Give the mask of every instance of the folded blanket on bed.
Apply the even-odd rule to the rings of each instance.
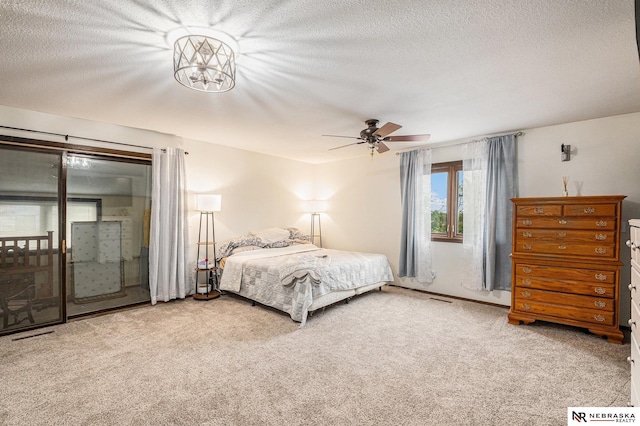
[[[327,273],[327,269],[331,262],[331,258],[327,255],[318,256],[311,254],[304,254],[300,255],[293,255],[286,260],[279,271],[280,279],[281,283],[286,286],[293,284],[299,280],[303,279],[308,276],[314,284],[318,285]]]

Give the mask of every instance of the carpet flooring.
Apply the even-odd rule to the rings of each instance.
[[[544,323],[516,326],[507,323],[507,309],[386,286],[382,292],[375,291],[315,313],[302,329],[286,315],[229,295],[210,301],[183,300],[106,315],[0,338],[0,425],[440,425],[565,425],[568,406],[626,406],[629,399],[629,344],[616,345],[576,328]]]

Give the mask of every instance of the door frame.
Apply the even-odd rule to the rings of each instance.
[[[33,152],[60,153],[58,188],[58,225],[59,229],[58,244],[58,278],[60,295],[61,313],[61,321],[53,321],[45,323],[29,325],[5,332],[1,332],[0,335],[6,335],[30,330],[67,322],[67,304],[66,243],[68,236],[66,235],[67,201],[67,159],[68,155],[76,154],[88,156],[98,159],[117,159],[126,162],[145,164],[151,164],[151,153],[135,152],[98,147],[56,142],[43,140],[18,137],[0,134],[0,147],[7,148],[14,148],[20,150]]]

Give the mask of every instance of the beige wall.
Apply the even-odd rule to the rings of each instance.
[[[137,144],[152,147],[179,146],[191,153],[187,158],[190,236],[193,243],[197,240],[199,214],[194,209],[194,197],[197,192],[222,194],[222,211],[216,214],[216,237],[219,242],[250,231],[273,226],[297,226],[304,230],[309,229],[309,216],[303,212],[300,200],[316,198],[328,200],[327,212],[322,214],[323,243],[328,248],[385,253],[389,259],[393,270],[397,274],[400,239],[400,211],[399,158],[392,152],[370,158],[364,149],[362,156],[349,160],[313,165],[154,132],[39,113],[0,106],[0,124]],[[518,157],[520,196],[527,197],[561,195],[562,176],[570,176],[569,193],[575,196],[580,187],[580,195],[623,194],[628,196],[623,207],[623,218],[640,217],[640,169],[636,164],[640,155],[640,113],[632,114],[526,130],[518,142]],[[461,245],[452,243],[433,243],[433,264],[438,276],[433,283],[425,287],[409,279],[396,279],[396,284],[462,297],[506,305],[510,304],[510,292],[474,292],[461,287],[459,273]],[[621,255],[626,264],[622,276],[622,324],[628,319],[629,301],[626,286],[629,282],[627,249],[623,249]],[[460,159],[460,146],[433,148],[433,162]],[[562,143],[571,144],[574,151],[571,162],[560,162],[560,147]],[[38,136],[14,132],[15,136],[32,137]],[[626,226],[622,236],[623,242],[629,237]],[[192,257],[195,263],[195,244],[191,245]]]
[[[623,208],[623,220],[640,216],[640,168],[637,164],[640,159],[640,113],[612,117],[527,130],[518,140],[519,189],[521,197],[560,196],[562,192],[562,176],[570,176],[569,195],[577,195],[578,186],[582,195],[617,194],[627,195]],[[400,224],[399,157],[393,154],[375,155],[373,162],[368,156],[316,166],[316,177],[319,185],[327,196],[331,207],[323,219],[324,241],[331,247],[355,250],[382,252],[387,255],[396,274],[399,256]],[[433,265],[438,275],[432,284],[422,285],[410,279],[396,278],[396,284],[412,288],[421,288],[429,291],[505,305],[510,305],[510,291],[478,292],[465,289],[460,284],[460,264],[461,246],[456,243],[437,243],[433,244]],[[625,263],[621,277],[621,324],[625,324],[629,316],[629,299],[626,287],[629,282],[628,264],[629,254],[625,246],[621,252],[621,258]],[[460,145],[446,147],[433,148],[433,162],[461,159]],[[570,162],[560,162],[560,147],[562,143],[571,145],[574,152]],[[623,226],[622,242],[629,238],[628,228]]]
[[[185,140],[184,147],[190,153],[186,158],[190,209],[189,218],[191,241],[196,242],[198,234],[200,215],[195,209],[195,193],[221,194],[222,200],[221,211],[215,214],[216,238],[218,242],[247,233],[270,227],[295,227],[308,228],[308,218],[302,210],[301,200],[313,198],[313,170],[309,164],[193,140]]]
[[[313,198],[313,168],[309,164],[193,140],[184,140],[180,137],[149,131],[0,106],[0,125],[128,143],[149,147],[180,147],[189,152],[186,159],[190,239],[191,243],[190,252],[194,270],[196,259],[196,244],[199,227],[199,213],[195,211],[195,193],[220,193],[222,197],[222,211],[215,214],[216,238],[219,243],[229,238],[268,227],[279,226],[286,227],[290,226],[307,227],[309,222],[302,209],[301,200]],[[0,129],[0,133],[7,135],[64,142],[64,138]],[[70,140],[73,144],[97,146],[150,153],[149,149],[132,148]]]

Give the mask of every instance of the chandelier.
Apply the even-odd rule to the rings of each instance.
[[[174,77],[178,82],[186,87],[203,92],[225,92],[231,90],[235,85],[235,53],[226,43],[211,37],[199,35],[189,35],[177,39],[174,44]]]

